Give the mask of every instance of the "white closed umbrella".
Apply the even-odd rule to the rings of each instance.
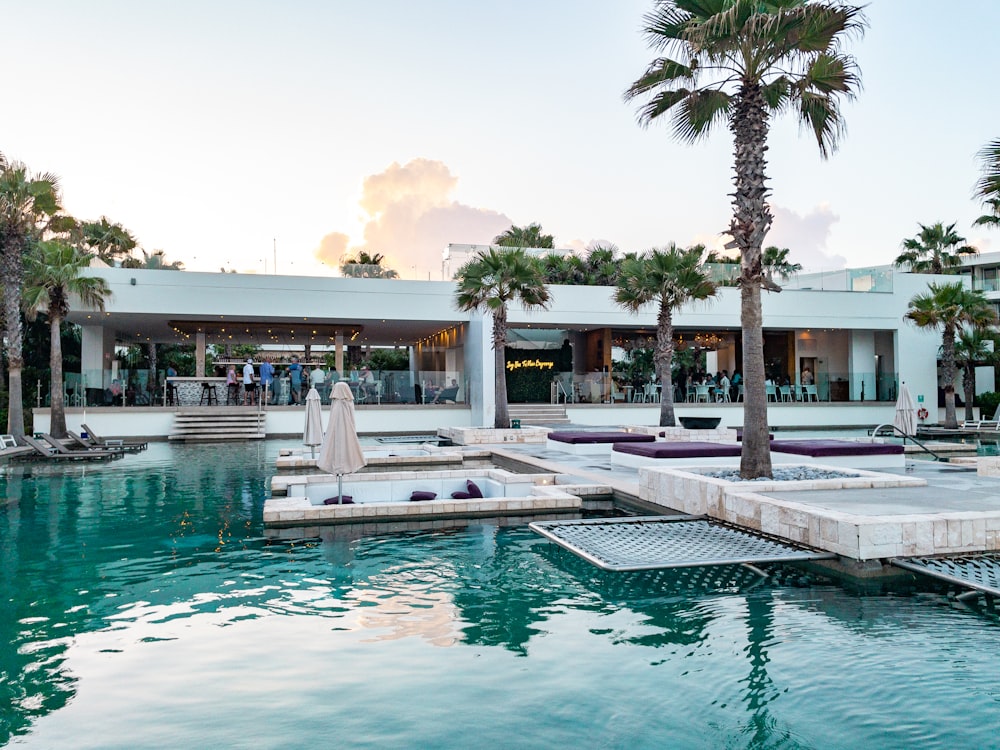
[[[330,416],[326,432],[323,439],[317,465],[321,469],[338,476],[338,505],[342,496],[342,478],[344,474],[354,473],[367,464],[356,432],[354,412],[354,398],[350,388],[346,382],[341,381],[335,384],[331,393]]]
[[[902,383],[895,407],[895,416],[893,424],[905,436],[915,436],[917,425],[916,409],[912,397],[908,388],[905,383]]]
[[[322,443],[323,439],[321,400],[319,393],[315,388],[310,388],[306,398],[305,420],[303,438],[303,444],[311,448],[311,456],[315,459],[315,448]]]

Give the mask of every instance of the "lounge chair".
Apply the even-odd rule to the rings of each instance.
[[[94,442],[88,438],[84,438],[73,431],[67,430],[67,436],[70,442],[79,449],[96,450],[105,450],[113,452],[125,452],[124,446],[110,445],[101,446]]]
[[[903,446],[898,444],[879,443],[829,439],[815,440],[771,440],[772,463],[782,464],[813,463],[861,469],[894,468],[905,468],[905,455]]]
[[[4,435],[0,435],[0,449],[3,449],[17,447],[17,442],[13,435],[6,434]]]
[[[39,442],[32,437],[26,435],[24,438],[25,443],[33,449],[33,453],[23,455],[18,458],[31,459],[72,460],[110,460],[114,455],[102,452],[86,452],[82,451],[65,453],[58,452],[54,447]]]
[[[432,402],[433,403],[455,403],[459,386],[445,388],[440,391]]]
[[[82,458],[96,458],[109,459],[120,458],[124,455],[124,451],[120,449],[109,450],[103,449],[86,448],[82,449],[71,449],[67,447],[59,440],[47,433],[42,433],[42,440],[60,455],[76,456]]]
[[[561,431],[549,432],[547,439],[547,449],[571,453],[578,455],[606,455],[610,453],[613,445],[619,443],[655,443],[655,436],[642,433],[615,432]]]
[[[91,427],[84,422],[81,427],[86,431],[88,438],[101,448],[120,447],[129,452],[136,452],[147,449],[148,445],[147,441],[127,441],[120,439],[106,439],[95,433]]]

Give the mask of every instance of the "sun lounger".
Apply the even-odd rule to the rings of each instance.
[[[805,462],[842,467],[867,469],[878,468],[905,468],[905,458],[903,446],[898,444],[877,443],[828,439],[824,440],[771,440],[772,462],[781,464],[800,463]]]
[[[13,435],[5,434],[7,435],[0,435],[0,449],[3,449],[17,447],[17,442]]]
[[[47,433],[42,433],[42,440],[51,447],[58,453],[64,455],[76,455],[87,454],[91,456],[98,455],[103,457],[118,458],[123,456],[124,452],[121,448],[107,449],[89,447],[81,448],[69,448],[60,440]]]
[[[675,467],[697,465],[730,466],[738,463],[742,446],[729,443],[698,441],[675,441],[673,442],[638,443],[617,443],[613,446],[611,456],[613,463],[628,466],[668,466]]]
[[[129,452],[136,452],[144,450],[148,447],[148,443],[144,441],[128,441],[120,439],[106,439],[97,434],[84,422],[81,427],[86,431],[88,438],[98,446],[103,448],[110,447],[120,447]]]
[[[547,448],[579,455],[605,455],[609,453],[613,444],[620,443],[650,443],[655,442],[655,436],[647,434],[617,431],[613,432],[581,431],[557,431],[548,433]]]
[[[27,458],[57,460],[110,460],[121,455],[102,451],[78,451],[58,452],[55,447],[40,442],[29,436],[25,436],[23,441],[35,451],[31,454],[25,454],[20,458]]]
[[[117,445],[99,445],[88,438],[84,438],[73,431],[67,430],[67,436],[70,442],[81,449],[98,450],[106,450],[116,452],[124,452],[126,447]]]

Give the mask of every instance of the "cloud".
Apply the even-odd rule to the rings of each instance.
[[[336,267],[347,249],[349,241],[349,237],[345,234],[338,232],[331,232],[323,237],[318,248],[314,252],[314,256],[321,262],[332,267]]]
[[[370,253],[379,253],[385,256],[384,265],[397,271],[402,278],[441,279],[442,252],[449,243],[487,244],[498,234],[512,225],[510,218],[497,211],[465,205],[451,199],[459,181],[443,162],[418,157],[403,165],[394,162],[382,172],[365,177],[360,204],[367,217],[363,231],[363,243],[348,246],[346,235],[336,232],[327,235],[313,255],[329,265],[329,249],[340,246],[342,239],[344,247],[334,259],[334,266],[345,251],[365,250]]]
[[[774,219],[771,230],[765,240],[765,246],[775,245],[781,248],[790,248],[789,260],[794,263],[800,263],[805,271],[842,268],[846,266],[846,257],[826,251],[832,225],[839,221],[839,216],[835,214],[827,204],[821,204],[805,215],[801,215],[790,209],[774,205],[771,208]]]

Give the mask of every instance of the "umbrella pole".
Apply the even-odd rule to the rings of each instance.
[[[338,505],[342,503],[342,474],[337,474],[338,484]]]

